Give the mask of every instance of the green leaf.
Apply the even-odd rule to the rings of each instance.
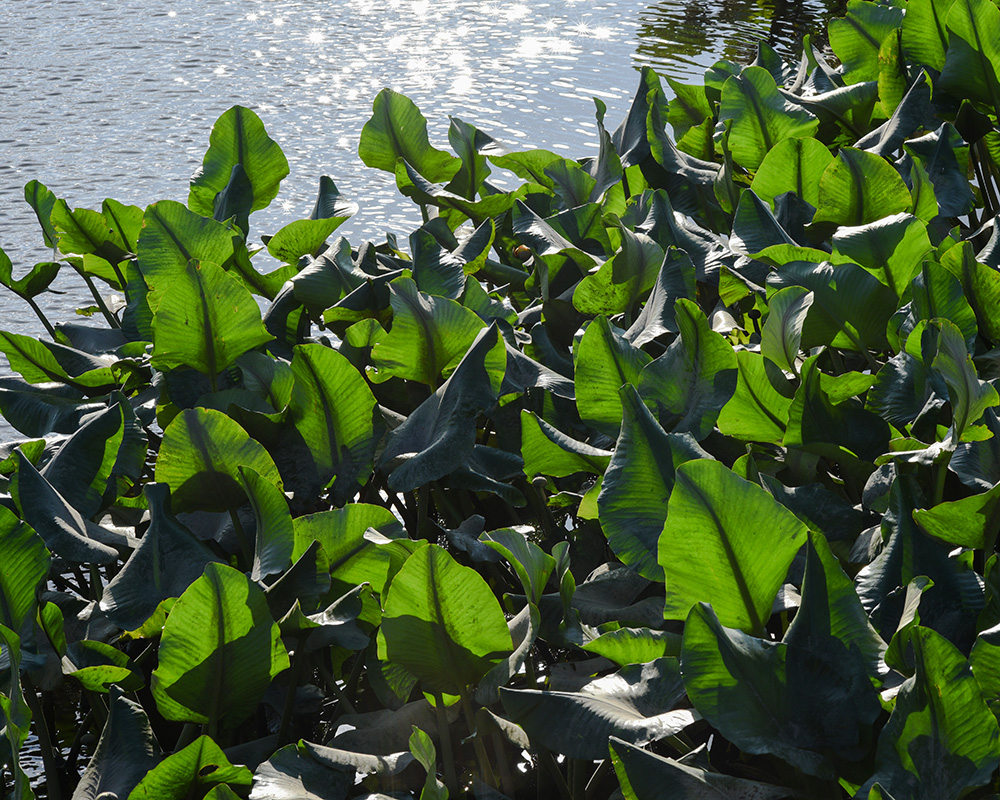
[[[388,441],[379,459],[380,469],[390,468],[388,484],[393,491],[408,491],[445,476],[466,464],[473,453],[476,433],[476,417],[495,405],[506,365],[506,349],[497,324],[493,323],[489,328],[481,331],[451,375],[439,389],[416,408],[403,423],[389,434]]]
[[[622,404],[619,393],[622,386],[628,384],[638,387],[640,371],[652,360],[650,356],[630,343],[612,329],[606,317],[600,316],[591,322],[578,345],[575,361],[575,378],[577,406],[581,416],[585,422],[608,436],[617,436],[621,426],[622,416]]]
[[[632,664],[642,664],[669,656],[680,656],[681,636],[676,633],[645,628],[634,628],[624,627],[602,634],[583,645],[581,649],[609,659],[621,666]]]
[[[709,604],[703,602],[693,608],[685,623],[681,665],[686,692],[693,705],[723,736],[747,754],[771,753],[809,774],[832,780],[837,774],[829,757],[830,751],[848,759],[866,753],[865,739],[882,709],[857,650],[853,656],[843,643],[818,629],[801,640],[775,642],[754,638],[740,631],[722,626]]]
[[[969,213],[976,203],[968,177],[970,168],[969,148],[956,128],[949,123],[943,123],[938,129],[919,138],[907,140],[903,149],[928,175],[932,183],[940,214],[944,216],[960,216]]]
[[[732,396],[737,382],[736,357],[731,344],[720,334],[712,330],[708,320],[696,303],[686,299],[678,299],[675,304],[675,319],[681,335],[669,346],[664,354],[644,367],[639,376],[638,389],[643,401],[655,407],[660,424],[676,433],[689,432],[700,442],[714,429],[719,412]],[[578,401],[583,388],[578,386]]]
[[[892,290],[898,298],[903,298],[911,280],[916,276],[924,259],[932,249],[925,223],[908,214],[897,214],[863,226],[840,228],[833,236],[834,253],[846,256],[859,264]]]
[[[863,353],[867,350],[887,350],[886,327],[897,305],[897,300],[893,292],[862,268],[851,263],[835,264],[797,261],[786,265],[768,276],[768,288],[780,288],[795,285],[811,290],[815,298],[803,327],[801,347],[807,350],[822,344]]]
[[[761,353],[783,369],[797,374],[796,360],[799,356],[803,324],[814,299],[813,293],[800,286],[789,286],[773,294],[769,300],[768,313],[761,336]]]
[[[34,212],[42,231],[43,241],[46,247],[55,248],[58,240],[58,234],[51,220],[51,215],[57,199],[55,195],[43,184],[36,180],[31,180],[24,186],[24,199],[31,207]]]
[[[1000,44],[997,40],[997,35],[1000,30],[1000,9],[987,0],[955,0],[950,6],[947,16],[948,45],[945,60],[938,83],[939,87],[959,98],[971,98],[989,109],[994,109],[1000,105],[1000,80],[996,71],[1000,63]]]
[[[745,630],[761,631],[770,615],[773,602],[794,556],[806,539],[806,528],[792,513],[779,504],[763,489],[742,479],[721,463],[703,459],[680,465],[675,471],[675,483],[668,505],[666,522],[659,540],[658,559],[666,577],[667,593],[664,613],[665,619],[683,619],[693,604],[710,597],[720,620]]]
[[[850,397],[835,403],[823,385],[823,376],[817,365],[818,356],[811,356],[803,363],[800,373],[801,381],[789,410],[788,424],[783,442],[786,446],[797,447],[839,460],[844,450],[864,460],[872,461],[887,450],[890,432],[887,424],[883,419],[864,409],[859,401]]]
[[[611,459],[612,453],[575,440],[560,431],[530,411],[523,409],[521,413],[521,454],[524,461],[524,473],[529,480],[539,475],[562,477],[581,472],[602,475]]]
[[[273,621],[263,592],[243,574],[227,566],[211,563],[205,567],[205,573],[187,588],[172,608],[165,624],[159,648],[159,663],[152,675],[151,688],[159,710],[167,719],[208,724],[210,733],[221,729],[232,729],[251,714],[274,676],[289,666],[288,655],[281,643],[277,624]]]
[[[26,524],[17,518],[13,512],[3,507],[0,511],[0,561],[5,565],[0,575],[0,623],[14,632],[25,645],[32,640],[35,616],[38,606],[37,594],[47,575],[52,560],[41,538]]]
[[[144,687],[144,678],[127,654],[112,646],[98,641],[84,639],[68,643],[63,661],[63,673],[76,679],[84,690],[107,694],[111,686],[117,684],[125,691],[136,691]]]
[[[656,277],[651,293],[631,327],[626,331],[625,338],[636,347],[640,347],[664,334],[679,332],[675,316],[676,301],[681,298],[694,300],[696,296],[696,271],[690,257],[685,251],[676,247],[669,247]]]
[[[116,561],[121,552],[127,552],[127,541],[123,535],[110,532],[83,518],[48,482],[19,450],[17,456],[18,463],[16,485],[12,492],[25,522],[35,530],[52,553],[69,562],[77,564],[106,564]]]
[[[113,688],[107,720],[95,750],[74,792],[76,798],[96,798],[106,793],[119,797],[126,797],[148,771],[154,768],[162,757],[147,716],[141,705],[122,696],[121,691]]]
[[[389,660],[404,667],[418,677],[427,692],[458,694],[477,681],[493,666],[514,648],[503,613],[493,592],[476,571],[460,565],[443,549],[434,544],[419,549],[408,559],[390,585],[384,604],[382,628]]]
[[[115,376],[106,363],[85,353],[57,343],[47,343],[37,338],[0,330],[0,349],[7,357],[11,369],[17,372],[27,381],[34,384],[55,382],[64,384],[84,394],[91,395],[104,394],[116,387]]]
[[[995,626],[979,633],[973,646],[969,659],[972,671],[983,693],[983,698],[996,717],[1000,710],[1000,642],[997,637],[1000,632],[1000,626]]]
[[[248,291],[218,266],[207,262],[190,262],[183,274],[167,285],[165,294],[154,312],[153,323],[154,345],[152,365],[161,370],[186,366],[194,368],[212,378],[235,362],[240,355],[261,345],[273,338],[263,325],[258,305]]]
[[[1000,525],[1000,483],[986,492],[954,501],[939,503],[932,508],[915,510],[912,516],[924,532],[944,542],[958,546],[975,549],[987,548],[987,552],[992,552]]]
[[[187,207],[208,218],[215,213],[216,196],[225,189],[236,166],[240,164],[252,188],[251,212],[267,207],[277,194],[281,180],[289,173],[289,165],[279,145],[269,137],[260,118],[250,109],[236,105],[224,112],[213,125],[208,148],[200,168],[192,177]]]
[[[255,533],[254,556],[251,574],[251,580],[260,581],[265,577],[283,572],[290,566],[294,543],[294,531],[293,522],[284,494],[270,481],[251,468],[240,466],[238,470],[241,483],[250,502],[256,520]]]
[[[810,532],[805,552],[805,569],[801,594],[801,604],[783,639],[789,645],[813,646],[816,641],[832,636],[853,653],[859,654],[869,676],[874,680],[880,680],[886,669],[882,660],[886,645],[872,626],[856,592],[853,583],[832,553],[824,535]],[[845,666],[852,665],[857,656],[842,659]]]
[[[383,507],[362,503],[350,503],[343,508],[297,517],[293,520],[295,543],[292,558],[299,559],[314,541],[319,542],[328,558],[330,575],[345,588],[368,582],[375,591],[381,594],[385,586],[389,569],[396,557],[387,546],[377,544],[365,534],[371,528],[382,535],[394,539],[404,536],[402,527],[392,512]]]
[[[184,274],[192,260],[225,266],[234,258],[234,232],[223,224],[190,211],[180,203],[164,200],[148,206],[144,214],[142,230],[138,239],[137,264],[149,292],[147,298],[150,308],[155,310],[169,285]]]
[[[937,352],[931,364],[932,369],[941,374],[948,386],[948,392],[953,414],[953,441],[959,441],[968,426],[978,421],[987,408],[1000,404],[1000,396],[991,384],[979,380],[975,367],[966,347],[964,339],[958,328],[948,320],[937,319],[928,323],[921,337],[937,334]]]
[[[351,788],[355,765],[340,765],[317,756],[318,752],[329,750],[303,741],[280,749],[258,767],[254,774],[251,794],[255,800],[345,800]]]
[[[732,120],[729,144],[734,160],[748,170],[756,170],[770,150],[784,139],[810,137],[816,132],[819,123],[815,116],[800,106],[784,98],[779,92],[774,79],[765,68],[752,66],[744,69],[740,75],[730,77],[723,86],[719,121]]]
[[[128,796],[128,800],[185,800],[195,793],[199,794],[221,784],[230,784],[238,786],[249,786],[252,779],[252,772],[246,766],[233,766],[218,745],[208,736],[202,735],[189,745],[170,755],[148,773]]]
[[[667,502],[673,489],[676,468],[686,461],[709,457],[689,434],[665,432],[642,401],[634,388],[626,384],[621,390],[624,418],[620,434],[597,500],[600,521],[609,545],[621,561],[639,574],[651,580],[663,581],[663,570],[657,562],[657,547],[667,514]]]
[[[501,688],[500,697],[506,711],[526,732],[533,743],[538,743],[547,749],[574,758],[599,761],[605,757],[609,737],[614,736],[635,744],[643,745],[677,734],[700,717],[688,709],[673,710],[684,692],[677,660],[670,658],[661,658],[649,663],[628,666],[611,675],[590,681],[575,692],[524,690]]]
[[[830,222],[839,225],[853,226],[864,225],[895,214],[910,211],[912,204],[911,194],[899,174],[888,161],[878,155],[854,148],[844,147],[839,150],[837,157],[824,171],[820,181],[818,210],[812,222]]]
[[[744,350],[736,353],[738,376],[735,392],[719,413],[718,422],[719,430],[728,436],[747,441],[782,442],[786,428],[791,401],[791,389],[783,375],[773,367],[773,363],[765,359],[761,354]]]
[[[556,561],[536,544],[528,540],[523,533],[511,528],[505,528],[483,533],[478,540],[497,552],[510,564],[521,583],[525,593],[531,603],[537,605],[544,591],[546,584],[556,565]]]
[[[380,338],[372,349],[372,361],[378,371],[375,380],[381,379],[382,374],[419,381],[436,388],[443,373],[447,377],[455,368],[485,325],[474,313],[453,300],[426,294],[418,290],[412,278],[400,277],[390,282],[389,289],[393,315],[392,327],[387,335]]]
[[[250,467],[279,487],[283,486],[277,469],[268,452],[237,423],[221,412],[212,409],[196,408],[181,411],[165,429],[156,465],[156,481],[166,483],[170,488],[174,509],[177,513],[195,510],[223,511],[238,508],[246,499],[239,481],[238,467]]]
[[[664,252],[658,244],[645,234],[636,234],[623,227],[619,229],[622,237],[622,249],[600,266],[597,272],[587,276],[578,283],[573,294],[573,305],[580,313],[613,315],[624,312],[631,315],[641,299],[653,286],[664,260]]]
[[[966,660],[954,646],[933,630],[917,627],[911,635],[916,673],[904,683],[897,695],[895,709],[879,736],[874,775],[861,790],[866,791],[876,781],[894,796],[923,800],[957,798],[971,789],[988,783],[995,769],[1000,750],[997,722],[984,701],[981,690]]]
[[[710,797],[722,800],[786,800],[790,794],[787,788],[739,778],[695,767],[644,750],[612,736],[609,741],[611,757],[624,797],[628,800],[644,800],[655,797],[665,800],[699,800]]]
[[[382,89],[373,101],[373,114],[362,129],[359,146],[359,156],[367,166],[393,173],[398,159],[402,158],[416,169],[419,174],[433,183],[444,183],[454,177],[462,165],[461,159],[431,147],[427,134],[427,122],[415,104],[405,96],[389,89]]]
[[[23,276],[15,281],[12,276],[12,263],[6,253],[0,247],[0,284],[24,298],[33,298],[46,291],[60,270],[61,264],[57,262],[43,262],[35,265]]]
[[[373,464],[376,441],[374,423],[377,403],[364,378],[344,356],[328,347],[317,344],[307,344],[294,347],[291,368],[296,380],[289,407],[289,420],[295,425],[313,456],[321,481],[332,488],[333,503],[341,505],[366,483]]]
[[[944,65],[949,43],[949,34],[947,28],[947,17],[954,0],[914,0],[907,3],[906,10],[902,25],[902,43],[904,53],[907,59],[919,64],[924,64],[940,72]]]
[[[448,189],[471,200],[481,191],[484,182],[491,172],[486,156],[495,154],[500,155],[504,152],[504,147],[491,136],[473,125],[467,123],[456,117],[450,117],[448,134],[449,142],[455,152],[461,158],[462,166],[448,185]]]
[[[348,217],[294,220],[279,229],[267,242],[267,248],[270,255],[285,263],[297,264],[300,257],[317,255],[332,232],[338,228]]]
[[[152,617],[164,600],[179,597],[204,571],[206,564],[218,560],[210,549],[198,539],[170,513],[168,502],[168,487],[162,484],[148,484],[143,488],[150,512],[150,524],[137,547],[121,569],[104,588],[100,608],[114,624],[126,631],[136,630]]]
[[[843,65],[845,82],[851,84],[860,82],[877,80],[879,76],[879,52],[883,41],[903,23],[903,9],[864,0],[849,0],[845,17],[830,20],[829,28],[830,45]]]

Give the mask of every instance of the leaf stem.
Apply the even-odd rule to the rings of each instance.
[[[439,691],[435,696],[435,708],[439,738],[441,744],[445,775],[445,782],[451,797],[459,797],[457,776],[450,731],[442,695]]]
[[[122,326],[107,307],[91,277],[81,271],[81,274],[95,300],[97,305],[108,324],[113,329],[118,329]]]
[[[288,672],[288,681],[278,734],[276,748],[280,748],[289,742],[288,737],[291,730],[291,723],[293,715],[297,688],[304,658],[301,646],[296,646],[292,656],[290,668]]]
[[[38,738],[43,762],[46,774],[46,787],[47,797],[51,800],[62,800],[62,791],[60,771],[53,740],[51,736],[40,704],[35,686],[28,675],[21,675],[24,696],[35,723],[36,734]]]
[[[477,760],[482,778],[493,787],[497,787],[498,783],[481,737],[477,732],[477,728],[467,689],[464,689],[460,694],[463,711],[470,734],[473,738],[473,742]]]
[[[55,340],[57,339],[55,330],[33,298],[22,295],[22,298],[27,302],[43,325],[50,336]]]

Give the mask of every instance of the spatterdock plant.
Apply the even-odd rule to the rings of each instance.
[[[1000,10],[985,0],[915,0],[893,5],[854,0],[829,30],[836,67],[807,41],[799,64],[787,64],[763,44],[753,65],[715,64],[698,87],[662,81],[646,68],[626,119],[611,133],[597,101],[598,153],[577,162],[546,151],[508,152],[474,125],[452,119],[447,150],[431,145],[424,117],[408,99],[387,89],[376,97],[358,151],[422,208],[424,223],[406,238],[351,243],[334,232],[356,209],[325,175],[309,215],[257,240],[252,216],[278,195],[288,163],[253,111],[236,106],[219,118],[187,201],[76,210],[35,180],[24,190],[52,254],[19,277],[0,252],[0,280],[39,314],[49,338],[0,333],[12,376],[0,379],[0,413],[23,437],[0,452],[0,750],[6,793],[16,797],[190,797],[559,796],[563,798],[837,797],[933,800],[997,796],[1000,757],[999,444],[1000,249],[997,234]],[[81,275],[106,326],[50,322],[42,309],[50,281],[67,266]],[[76,707],[75,729],[54,724],[55,695]],[[497,167],[524,181],[510,192],[489,183]],[[41,749],[40,771],[23,758],[32,733]]]

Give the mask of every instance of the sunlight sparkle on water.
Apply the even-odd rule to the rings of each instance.
[[[256,12],[252,12],[246,15],[246,20],[249,22],[256,22],[260,19],[260,15]]]
[[[320,30],[314,29],[309,32],[306,38],[306,41],[312,44],[322,44],[326,42],[325,34]]]

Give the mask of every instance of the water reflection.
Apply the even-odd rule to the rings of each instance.
[[[637,35],[636,59],[662,72],[676,76],[679,71],[695,76],[721,57],[742,64],[755,58],[758,42],[766,42],[787,59],[798,58],[804,34],[812,34],[814,44],[821,48],[826,46],[825,26],[828,20],[845,12],[846,0],[722,0],[709,4],[696,0],[661,0],[640,13]]]

